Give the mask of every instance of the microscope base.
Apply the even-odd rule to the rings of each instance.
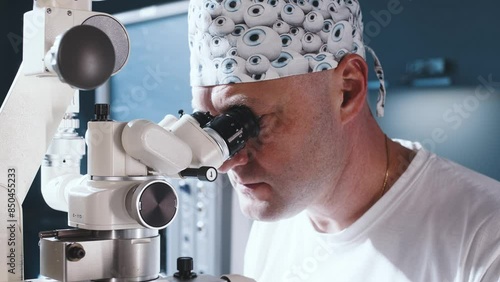
[[[187,280],[180,280],[174,277],[159,277],[158,279],[154,280],[150,280],[150,282],[202,282],[227,282],[227,280],[220,279],[214,276],[208,275],[199,275],[199,276],[193,279]],[[46,279],[42,279],[26,280],[28,282],[55,282],[59,280],[56,280],[55,280],[47,278]],[[116,281],[114,280],[103,280],[106,281]]]
[[[92,280],[115,281],[147,281],[157,279],[160,272],[160,238],[157,231],[145,229],[114,231],[92,231],[76,229],[41,233],[40,246],[40,269],[41,275],[60,281],[85,281]]]

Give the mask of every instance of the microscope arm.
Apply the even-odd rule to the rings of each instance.
[[[0,198],[2,229],[0,239],[10,238],[9,243],[0,246],[0,281],[19,281],[23,279],[22,204],[47,150],[69,106],[76,103],[74,99],[79,89],[92,89],[105,82],[111,74],[119,71],[124,64],[128,55],[128,36],[123,26],[109,15],[91,12],[91,0],[71,1],[35,0],[32,10],[24,14],[23,60],[16,77],[0,109]],[[87,62],[100,62],[95,72],[96,65]]]
[[[91,0],[71,1],[36,0],[33,9],[24,15],[23,60],[16,77],[0,110],[0,131],[2,135],[0,142],[0,186],[7,188],[15,180],[17,203],[22,204],[45,153],[66,111],[78,89],[92,89],[103,83],[113,74],[120,70],[124,63],[122,58],[128,56],[128,36],[123,26],[107,14],[91,12]],[[120,34],[119,39],[111,40],[116,34]],[[99,61],[99,66],[89,63]],[[95,23],[93,19],[98,19],[100,23]],[[96,68],[103,71],[95,72]],[[127,54],[120,57],[117,54]]]
[[[26,76],[26,64],[24,60],[0,109],[0,131],[2,135],[0,139],[0,195],[2,211],[2,223],[16,228],[9,230],[2,226],[1,237],[5,234],[11,238],[7,250],[0,248],[0,254],[4,257],[10,256],[8,268],[4,269],[5,263],[0,270],[0,281],[22,280],[22,256],[23,248],[22,225],[22,204],[28,192],[45,153],[68,107],[72,104],[74,96],[77,91],[66,84],[60,82],[59,78],[55,76],[49,77]],[[9,209],[3,206],[8,204]]]
[[[126,125],[122,134],[122,141],[125,152],[147,166],[152,168],[159,173],[171,176],[176,175],[190,165],[192,157],[192,151],[190,147],[178,137],[166,129],[152,122],[145,120],[133,120]]]
[[[8,187],[7,171],[14,168],[18,204],[22,204],[53,136],[68,107],[71,103],[75,92],[69,85],[61,83],[57,77],[40,77],[24,75],[24,66],[22,63],[17,75],[0,110],[0,131],[3,135],[0,139],[0,186]]]
[[[173,177],[179,177],[196,176],[203,180],[214,181],[217,176],[217,172],[215,168],[219,168],[223,162],[235,154],[244,147],[247,140],[258,135],[259,131],[259,123],[257,118],[250,109],[244,106],[233,106],[224,113],[214,117],[206,112],[196,112],[190,115],[186,114],[182,115],[180,119],[168,115],[158,124],[143,120],[136,120],[128,123],[123,131],[122,138],[123,147],[127,154],[160,173]]]
[[[145,120],[135,120],[128,123],[123,130],[122,139],[123,146],[127,154],[138,160],[142,163],[152,168],[159,173],[175,178],[184,177],[183,172],[188,168],[198,169],[201,167],[209,167],[218,168],[228,156],[222,149],[224,140],[217,142],[217,134],[211,135],[201,127],[198,121],[190,115],[183,115],[179,120],[168,114],[164,120],[169,120],[168,124],[163,121],[158,124]],[[214,181],[216,176],[216,169],[207,171],[213,175],[206,175],[207,180]]]
[[[3,225],[1,235],[5,234],[10,240],[7,250],[0,248],[1,257],[9,257],[6,264],[2,263],[0,270],[0,281],[7,281],[22,280],[23,276],[21,269],[23,247],[22,228],[22,205],[52,137],[72,100],[75,90],[66,84],[60,83],[57,77],[47,77],[41,78],[34,76],[25,76],[24,62],[20,67],[16,77],[0,110],[0,131],[2,135],[0,139],[0,195],[3,218],[1,223],[12,229],[6,229]]]

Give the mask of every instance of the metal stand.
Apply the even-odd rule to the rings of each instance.
[[[157,230],[143,229],[112,231],[93,231],[77,229],[75,230],[67,230],[43,232],[40,235],[41,264],[40,269],[42,275],[61,281],[86,281],[90,280],[109,281],[147,281],[157,279],[160,271],[160,239]]]

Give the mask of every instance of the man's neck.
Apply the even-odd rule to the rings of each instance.
[[[311,206],[307,209],[308,214],[316,230],[323,233],[336,233],[348,227],[356,221],[372,207],[391,187],[404,172],[407,168],[401,169],[400,163],[402,159],[410,163],[414,156],[414,152],[402,146],[398,143],[388,140],[387,146],[389,154],[389,165],[387,170],[387,158],[385,142],[385,135],[381,134],[364,145],[359,143],[352,146],[349,159],[344,170],[335,186],[319,197],[315,204]],[[389,171],[389,177],[385,177],[386,171]]]

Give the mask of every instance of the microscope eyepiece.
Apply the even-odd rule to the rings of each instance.
[[[205,112],[197,111],[199,112],[194,112],[191,116],[199,123],[202,128],[204,127],[215,118],[211,115],[210,114],[209,112]]]
[[[234,106],[224,113],[213,118],[206,126],[216,132],[223,140],[229,151],[229,157],[231,157],[244,147],[246,142],[253,137],[257,137],[260,131],[258,118],[254,114],[247,106]]]

